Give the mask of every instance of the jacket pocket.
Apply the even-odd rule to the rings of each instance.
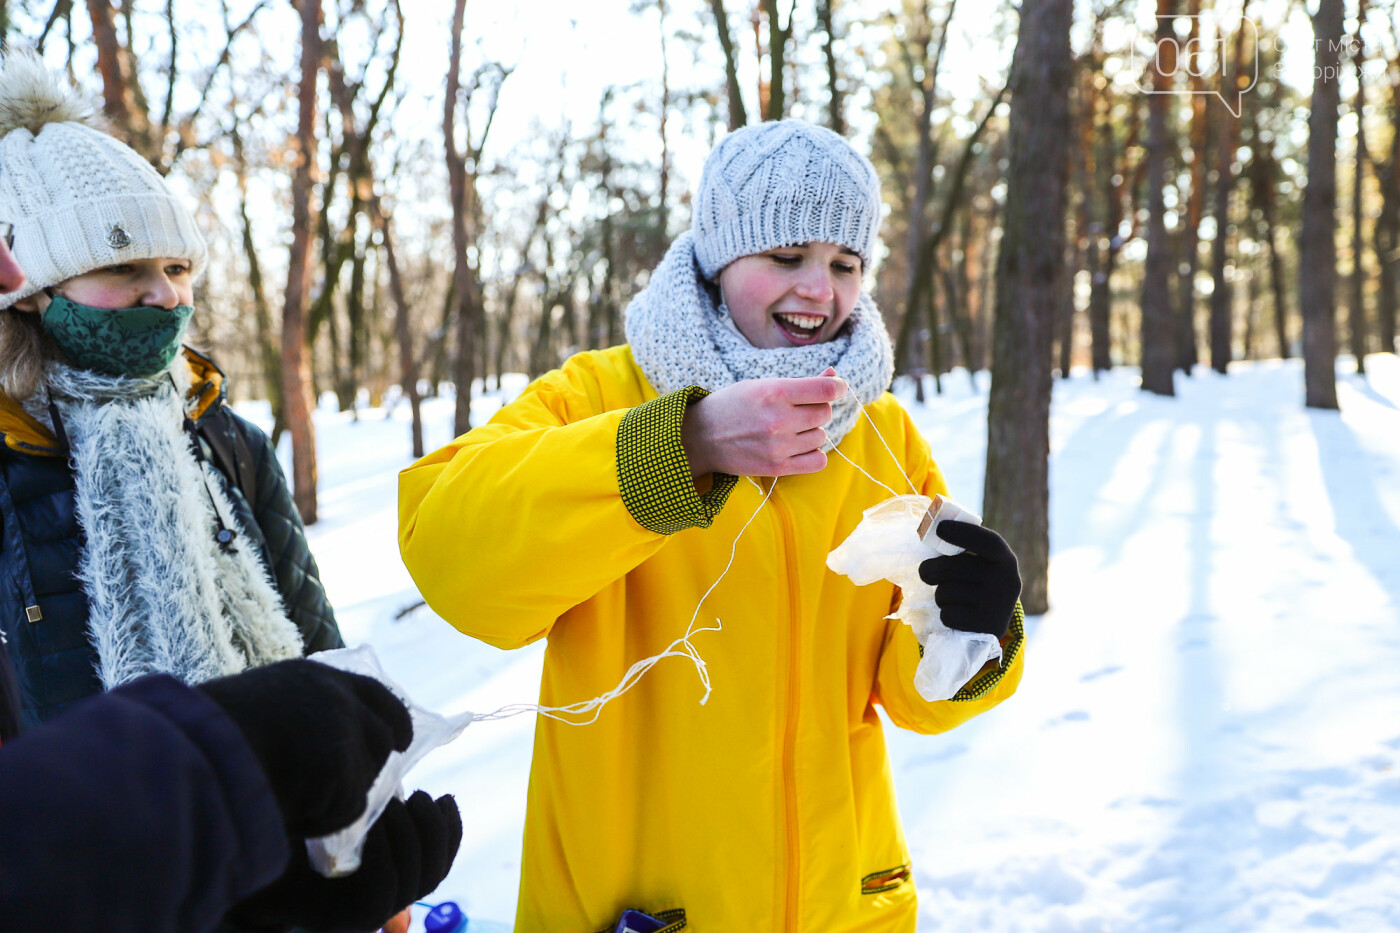
[[[622,933],[623,929],[638,933],[677,933],[687,927],[685,909],[676,908],[662,911],[652,914],[642,914],[635,920],[630,920],[628,915],[641,912],[626,910],[617,924],[596,933]],[[627,925],[622,922],[628,920]]]

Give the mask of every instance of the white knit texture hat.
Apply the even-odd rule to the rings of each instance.
[[[785,120],[743,127],[718,142],[705,163],[694,208],[693,229],[696,256],[705,277],[713,280],[726,265],[739,258],[771,249],[814,242],[828,242],[847,247],[860,255],[866,270],[872,263],[881,213],[880,182],[872,164],[834,131],[797,120]]]
[[[207,264],[207,249],[191,213],[146,160],[120,141],[88,124],[93,110],[63,78],[47,69],[35,53],[12,49],[0,67],[0,220],[14,224],[15,257],[29,281],[21,290],[0,294],[0,309],[68,279],[104,267],[135,260],[165,257],[189,260],[196,278]]]

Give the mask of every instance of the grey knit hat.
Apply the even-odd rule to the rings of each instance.
[[[880,184],[874,166],[845,139],[831,130],[794,119],[747,126],[728,135],[717,144],[705,163],[694,208],[693,231],[696,256],[705,277],[713,280],[732,260],[774,248],[820,241],[838,244],[859,253],[867,270],[872,261],[881,213]]]
[[[197,277],[207,263],[207,249],[190,212],[150,164],[129,147],[91,124],[96,120],[92,106],[64,78],[48,69],[33,51],[13,49],[0,61],[0,220],[15,224],[15,258],[26,274],[29,283],[18,291],[0,294],[0,308],[8,308],[18,300],[95,269],[135,260],[166,257],[189,260]]]

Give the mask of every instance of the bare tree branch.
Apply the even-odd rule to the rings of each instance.
[[[54,25],[61,19],[67,16],[71,10],[72,0],[57,0],[36,42],[36,50],[42,55],[46,41]]]

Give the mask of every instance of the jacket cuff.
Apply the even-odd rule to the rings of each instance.
[[[1001,680],[1006,671],[1009,670],[1023,646],[1025,637],[1023,608],[1018,598],[1007,635],[1004,641],[1000,662],[990,662],[952,697],[951,701],[968,701],[980,699],[992,690]]]
[[[737,476],[716,472],[711,490],[703,495],[697,493],[682,442],[682,426],[688,405],[710,394],[698,386],[690,386],[632,408],[619,424],[616,444],[619,488],[624,505],[637,523],[654,532],[667,535],[690,528],[709,528],[737,482]]]

